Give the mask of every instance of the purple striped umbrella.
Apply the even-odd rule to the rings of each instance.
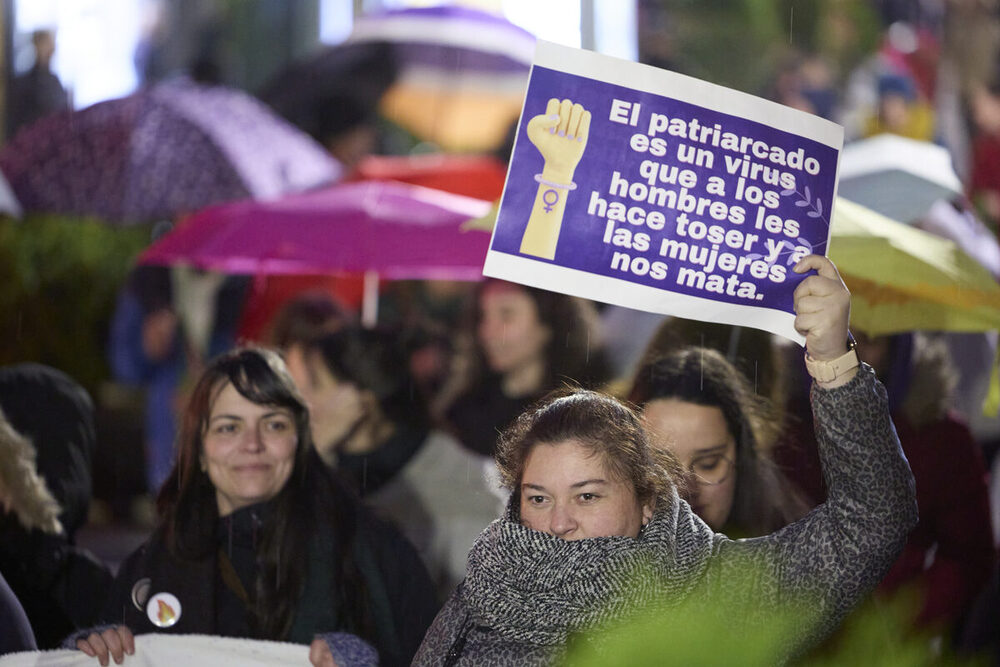
[[[333,182],[340,177],[342,168],[322,147],[248,94],[224,87],[200,85],[189,81],[174,81],[155,86],[123,98],[99,103],[80,111],[58,113],[43,119],[24,129],[0,153],[0,166],[24,210],[96,216],[117,224],[176,218],[211,204],[246,198],[267,199]]]
[[[399,71],[396,80],[383,97],[380,106],[382,113],[423,139],[436,142],[445,150],[484,151],[497,147],[520,112],[534,51],[535,37],[530,33],[500,16],[482,11],[456,6],[438,6],[390,11],[363,16],[357,21],[349,39],[351,43],[375,41],[393,44]]]

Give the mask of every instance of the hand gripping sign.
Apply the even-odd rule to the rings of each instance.
[[[826,254],[843,129],[829,121],[738,92],[663,70],[539,41],[484,274],[627,307],[709,321],[758,327],[803,343],[793,327],[792,292],[803,278],[790,268],[807,253]]]

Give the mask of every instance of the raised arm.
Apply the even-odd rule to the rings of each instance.
[[[835,378],[812,384],[811,401],[820,456],[829,498],[806,517],[767,537],[732,542],[721,537],[706,578],[710,590],[728,590],[738,584],[764,622],[769,610],[776,610],[805,595],[803,601],[818,615],[804,641],[827,634],[879,582],[901,550],[917,519],[913,478],[890,419],[886,392],[870,367],[841,360]],[[813,362],[828,362],[842,358],[847,353],[849,294],[833,264],[826,257],[807,256],[794,269],[800,273],[813,268],[818,273],[804,280],[795,292],[796,327],[806,338],[806,351]],[[755,573],[748,582],[746,571]]]

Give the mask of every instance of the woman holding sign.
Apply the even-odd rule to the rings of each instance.
[[[855,351],[847,349],[850,296],[831,261],[812,254],[795,265],[798,273],[817,270],[795,289],[796,329],[806,337],[807,364],[814,378],[812,409],[831,493],[826,504],[776,534],[737,542],[712,531],[677,494],[678,463],[652,447],[638,417],[629,407],[605,395],[579,390],[551,397],[522,415],[502,438],[497,458],[511,495],[506,514],[485,529],[470,554],[465,582],[454,593],[430,629],[413,663],[419,665],[546,664],[559,660],[572,636],[588,637],[599,626],[628,619],[628,615],[696,600],[721,615],[730,609],[711,605],[722,593],[742,603],[743,614],[732,619],[733,630],[767,622],[769,614],[805,597],[817,616],[785,650],[792,653],[827,632],[878,582],[898,553],[916,520],[913,480],[889,417],[885,392],[869,366],[859,365]]]

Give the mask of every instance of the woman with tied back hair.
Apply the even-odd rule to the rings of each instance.
[[[753,537],[771,533],[804,515],[808,508],[771,460],[768,451],[774,440],[775,417],[768,401],[752,391],[746,378],[719,353],[711,349],[688,347],[645,363],[636,374],[629,399],[642,408],[645,425],[656,437],[655,446],[668,448],[687,472],[684,495],[697,515],[714,530],[732,537]]]
[[[313,644],[314,655],[356,649],[358,635],[376,647],[383,665],[407,665],[435,611],[434,590],[412,546],[394,530],[370,516],[323,465],[311,441],[309,413],[280,357],[271,350],[247,348],[221,355],[209,365],[194,388],[181,425],[176,462],[158,497],[158,521],[151,538],[123,563],[102,617],[119,625],[100,627],[69,640],[105,665],[109,654],[118,662],[134,650],[133,633],[155,632],[208,634]]]
[[[567,380],[588,388],[609,380],[610,370],[601,346],[596,313],[589,302],[552,292],[490,278],[479,285],[474,294],[471,334],[466,342],[467,352],[458,355],[451,382],[442,389],[439,403],[443,405],[444,420],[463,445],[484,456],[493,456],[498,433],[512,422],[525,408]]]
[[[881,579],[916,521],[913,480],[889,417],[886,394],[869,367],[849,363],[854,353],[846,349],[850,296],[831,262],[813,254],[796,264],[797,273],[815,269],[795,290],[796,329],[805,336],[810,368],[817,374],[812,393],[813,411],[831,493],[826,504],[771,536],[735,541],[709,528],[677,494],[678,471],[668,452],[653,448],[638,416],[627,406],[603,394],[578,389],[548,398],[521,415],[501,439],[497,459],[511,494],[505,514],[485,529],[470,552],[466,577],[434,621],[413,661],[415,665],[505,665],[550,664],[561,658],[571,637],[591,638],[594,628],[647,612],[650,606],[671,607],[691,601],[722,616],[734,632],[753,631],[795,602],[806,602],[816,615],[802,616],[775,661],[790,657],[827,632]],[[713,604],[723,594],[735,607]]]
[[[310,408],[312,437],[321,459],[354,485],[371,511],[395,524],[421,555],[443,600],[464,577],[468,551],[483,528],[498,515],[497,500],[484,475],[484,463],[493,462],[466,449],[447,433],[433,429],[422,395],[416,390],[397,331],[350,327],[304,344],[299,358],[287,360],[289,369]]]

